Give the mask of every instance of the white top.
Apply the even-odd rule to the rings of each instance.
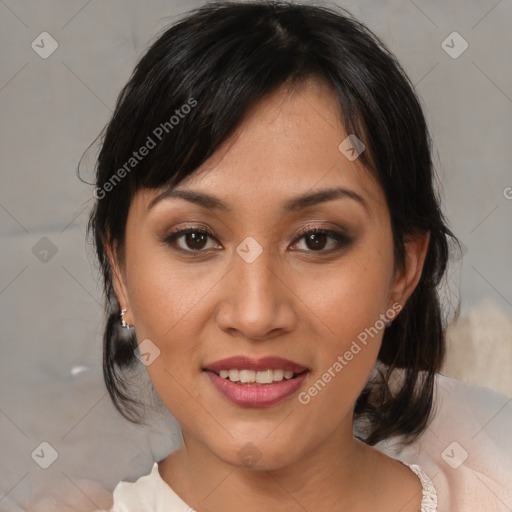
[[[121,481],[115,489],[113,497],[114,504],[110,512],[130,512],[142,510],[145,512],[193,512],[196,510],[187,505],[172,489],[161,477],[158,468],[158,463],[155,462],[150,473],[148,475],[140,477],[136,482],[132,483]]]
[[[197,512],[193,508],[187,505],[160,476],[157,462],[155,462],[150,473],[141,477],[134,483],[121,481],[114,490],[114,504],[111,512],[130,512],[142,510],[146,512]],[[422,495],[421,512],[437,512],[437,493],[430,479],[418,465],[409,465],[410,469],[419,477],[422,487]]]

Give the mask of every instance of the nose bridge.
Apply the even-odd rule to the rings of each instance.
[[[231,282],[227,288],[229,296],[225,297],[218,316],[219,325],[224,329],[242,332],[245,337],[252,339],[262,339],[272,331],[291,328],[294,320],[294,315],[286,295],[286,289],[276,276],[276,263],[270,250],[264,248],[253,238],[249,237],[237,246],[232,270],[229,274]]]
[[[249,237],[237,247],[236,252],[234,273],[235,277],[238,281],[238,285],[239,292],[237,298],[237,302],[248,307],[261,309],[264,307],[270,307],[276,299],[275,280],[275,271],[272,270],[272,255],[268,248],[264,249],[254,238]]]

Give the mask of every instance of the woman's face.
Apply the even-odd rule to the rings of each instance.
[[[257,105],[229,140],[196,173],[178,185],[181,197],[152,190],[139,191],[132,202],[126,226],[125,261],[114,284],[122,306],[128,309],[125,318],[135,329],[150,379],[161,400],[182,426],[185,443],[194,444],[230,464],[269,468],[282,467],[310,454],[314,449],[351,438],[353,407],[376,362],[386,320],[395,317],[418,281],[427,241],[409,246],[407,271],[395,273],[390,218],[383,192],[369,172],[350,154],[338,149],[347,136],[339,122],[337,101],[328,86],[312,80],[293,93],[281,88]],[[186,228],[190,234],[172,234]]]

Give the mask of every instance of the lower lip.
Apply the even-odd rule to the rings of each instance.
[[[289,380],[284,380],[270,384],[256,385],[234,383],[227,379],[222,377],[211,371],[205,371],[210,380],[217,390],[226,398],[237,405],[256,408],[272,406],[285,400],[294,394],[300,387],[306,378],[308,373],[307,371]]]

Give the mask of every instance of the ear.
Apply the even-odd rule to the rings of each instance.
[[[116,297],[120,305],[121,309],[126,309],[126,312],[124,316],[125,321],[130,325],[134,325],[134,321],[129,302],[129,296],[126,284],[126,275],[122,264],[119,260],[117,253],[117,240],[112,243],[105,243],[106,251],[111,268],[112,281]]]
[[[393,303],[398,302],[403,307],[413,292],[420,280],[429,244],[430,232],[428,231],[413,235],[405,239],[404,243],[405,247],[405,261],[404,268],[397,272],[392,285],[391,298]]]

